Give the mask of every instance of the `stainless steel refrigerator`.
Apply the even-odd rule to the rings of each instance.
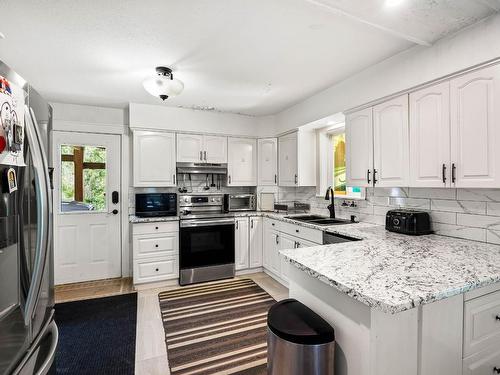
[[[54,301],[52,221],[52,190],[50,160],[50,133],[52,122],[52,109],[44,99],[20,76],[0,61],[0,90],[6,93],[10,90],[9,85],[14,86],[23,98],[14,100],[18,115],[22,113],[22,121],[15,119],[16,113],[5,114],[4,107],[0,108],[0,119],[4,123],[23,123],[23,127],[14,125],[15,130],[13,135],[7,129],[0,140],[0,148],[7,147],[19,153],[18,158],[24,161],[15,165],[7,165],[4,160],[0,168],[0,374],[45,374],[54,372],[54,361],[58,338],[57,326],[54,321]]]

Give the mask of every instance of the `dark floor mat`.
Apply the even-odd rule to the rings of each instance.
[[[66,374],[77,375],[92,374],[121,375],[134,374],[136,337],[137,305],[137,293],[95,299],[57,304],[55,308],[56,312],[55,319],[59,329],[59,342],[56,357],[56,364],[57,374]]]

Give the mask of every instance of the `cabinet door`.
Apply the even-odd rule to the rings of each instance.
[[[375,186],[386,187],[404,187],[409,185],[409,146],[408,123],[408,95],[404,95],[373,107],[374,127],[374,176],[376,182]]]
[[[441,187],[450,186],[451,179],[449,178],[450,166],[450,127],[449,82],[445,82],[410,94],[410,121],[409,125],[410,133],[410,187]]]
[[[203,154],[203,135],[191,134],[177,134],[177,162],[200,162],[204,161]]]
[[[455,166],[455,187],[474,187],[483,188],[500,186],[500,135],[500,66],[492,66],[451,80],[450,96],[451,108],[451,161]]]
[[[273,232],[273,235],[274,239],[270,253],[270,267],[272,272],[279,276],[281,275],[281,266],[279,253],[281,238],[281,234],[278,232]]]
[[[176,150],[175,133],[142,131],[135,131],[133,134],[133,164],[134,186],[139,187],[161,187],[176,186]]]
[[[250,225],[250,235],[249,242],[250,240],[249,259],[249,268],[261,267],[263,264],[263,221],[261,217],[249,217]]]
[[[204,136],[204,151],[203,157],[205,162],[212,163],[227,163],[227,137],[217,136]]]
[[[297,241],[298,239],[292,236],[280,233],[280,240],[279,249],[282,250],[295,249],[297,246]],[[279,254],[280,272],[280,276],[284,281],[288,282],[288,277],[289,271],[288,273],[289,264],[285,261],[285,257]]]
[[[228,138],[228,186],[257,186],[257,143],[256,139],[242,138]]]
[[[238,270],[247,269],[249,266],[249,221],[247,217],[243,218],[237,218],[235,222],[235,269]]]
[[[269,138],[265,139],[258,139],[258,186],[272,186],[277,185],[277,162],[278,158],[277,151],[277,138]]]
[[[372,170],[373,168],[373,123],[372,108],[368,108],[348,115],[346,118],[346,173],[347,185],[352,186],[358,186],[365,187],[372,186],[373,182]]]
[[[279,138],[279,160],[279,186],[296,186],[298,182],[297,159],[297,133],[293,133]]]

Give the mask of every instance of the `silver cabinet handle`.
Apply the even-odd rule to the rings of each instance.
[[[276,185],[277,183],[277,174],[274,175],[274,181]]]
[[[174,173],[173,178],[173,183],[175,186],[176,182],[176,176]]]
[[[204,160],[207,161],[207,151],[204,151]]]
[[[295,184],[299,183],[298,182],[298,177],[296,173],[295,175]]]
[[[203,155],[201,150],[200,152],[200,161],[204,160],[203,159]]]
[[[276,244],[279,244],[279,235],[276,235]]]
[[[229,184],[231,184],[231,177],[229,174],[228,179]]]
[[[251,228],[252,230],[254,226],[253,223],[253,219],[251,219]]]
[[[234,223],[236,223],[236,228],[238,231],[239,227],[239,221],[238,220]]]

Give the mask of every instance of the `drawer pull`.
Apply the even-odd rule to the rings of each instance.
[[[158,272],[159,270],[159,268],[156,268],[155,271]]]
[[[299,229],[296,229],[296,233],[299,233]]]
[[[498,321],[500,321],[500,314],[496,315],[495,319]]]
[[[493,369],[493,372],[497,374],[500,374],[500,368],[499,368],[495,366]]]
[[[160,228],[157,226],[154,228],[157,230]]]
[[[157,244],[155,244],[155,247],[158,248],[160,246]]]

